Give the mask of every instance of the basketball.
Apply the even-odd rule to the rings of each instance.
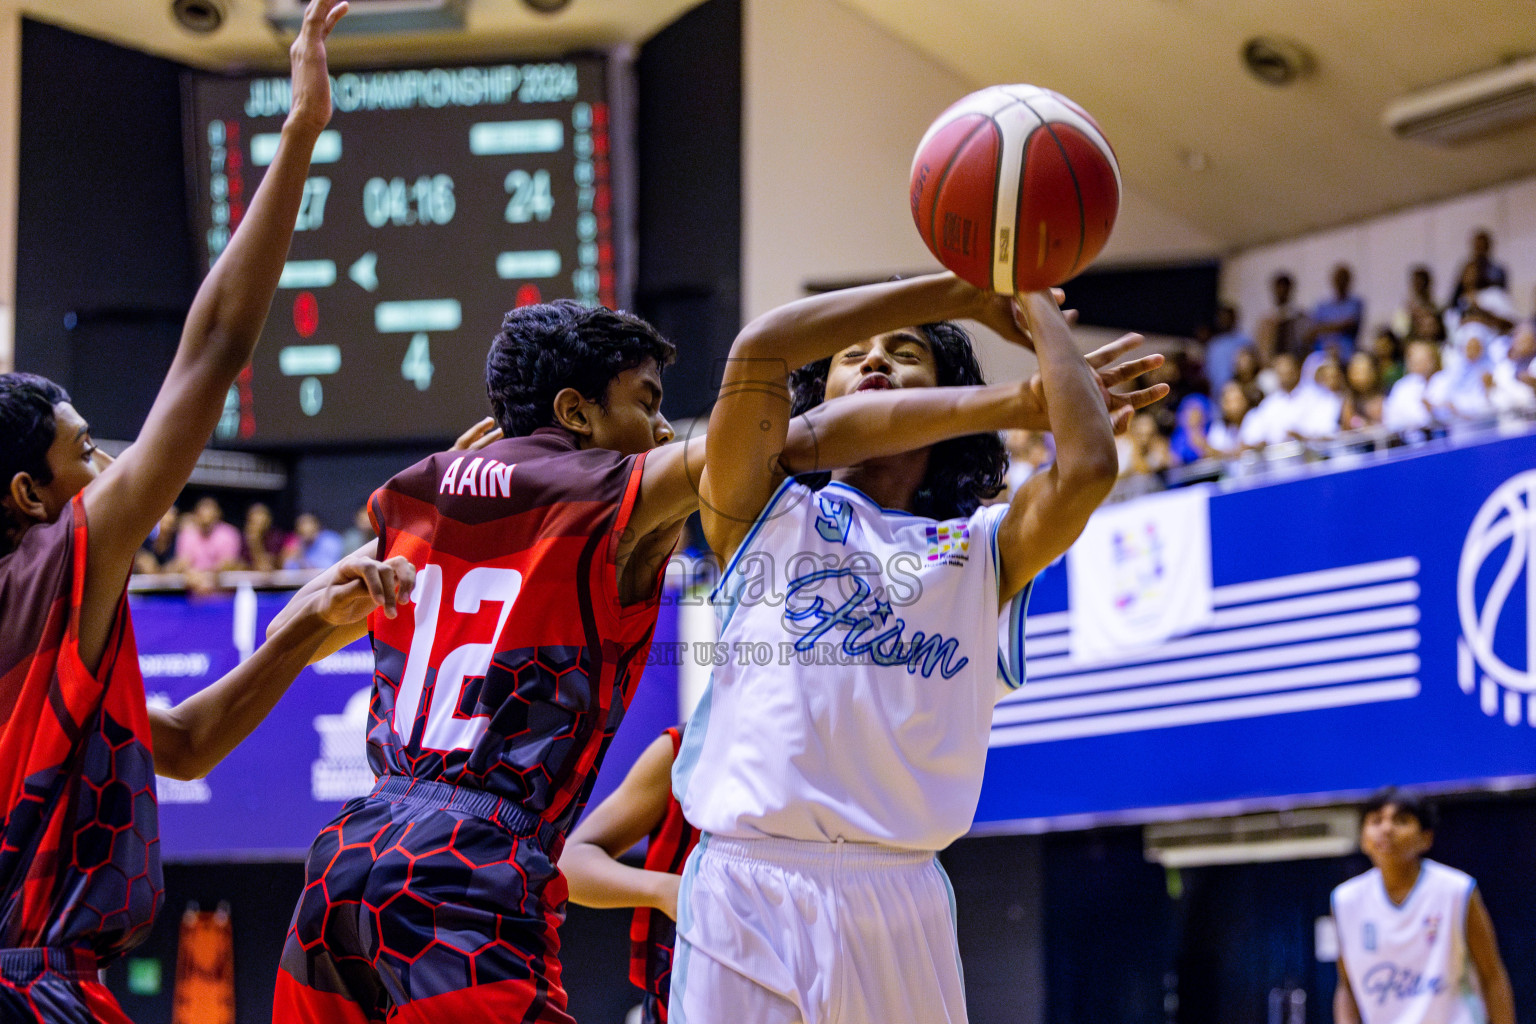
[[[934,121],[918,145],[911,171],[912,216],[927,247],[943,265],[974,286],[1004,294],[1041,290],[1065,282],[1087,267],[1107,243],[1118,211],[1121,174],[1112,148],[1094,119],[1074,102],[1048,89],[1025,85],[1002,85],[980,90],[953,104]]]

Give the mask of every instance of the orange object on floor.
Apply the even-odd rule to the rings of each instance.
[[[213,912],[201,911],[192,903],[184,914],[181,922],[171,1024],[235,1024],[235,1012],[232,927],[228,906],[222,904]]]

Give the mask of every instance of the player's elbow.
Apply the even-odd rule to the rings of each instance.
[[[1095,506],[1111,492],[1118,478],[1119,468],[1117,452],[1112,444],[1081,453],[1074,453],[1071,458],[1058,459],[1058,476],[1062,489],[1091,500]]]

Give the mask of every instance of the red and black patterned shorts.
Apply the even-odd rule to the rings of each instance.
[[[555,866],[563,836],[525,810],[486,792],[387,775],[370,796],[351,800],[316,839],[307,858],[305,888],[294,914],[282,955],[274,999],[274,1023],[281,1024],[486,1020],[572,1024],[560,978],[558,926],[563,919],[567,884]]]

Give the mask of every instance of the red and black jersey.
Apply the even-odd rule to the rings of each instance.
[[[586,803],[599,766],[632,696],[651,644],[659,605],[659,588],[645,601],[621,608],[616,569],[616,550],[637,501],[644,458],[602,449],[578,450],[571,434],[547,427],[525,437],[506,438],[473,453],[449,452],[433,455],[395,477],[375,493],[369,505],[384,557],[403,555],[418,569],[412,600],[393,621],[377,611],[370,620],[376,663],[368,745],[374,772],[452,783],[510,799],[567,833]]]
[[[650,907],[639,907],[634,913],[630,933],[631,944],[630,981],[658,1000],[659,1018],[666,1021],[667,1000],[675,939],[675,923],[663,913]],[[681,874],[688,856],[697,844],[701,833],[686,821],[676,797],[669,793],[665,817],[650,835],[644,866],[645,870]],[[681,744],[682,729],[671,728],[665,731],[672,741],[674,761]]]
[[[0,781],[6,816],[0,830],[0,947],[86,947],[104,959],[123,953],[146,937],[163,898],[155,788],[148,714],[125,590],[102,662],[93,674],[80,660],[78,631],[88,546],[84,504],[78,495],[57,522],[27,529],[14,552],[0,559],[0,701],[4,724],[0,739]]]

